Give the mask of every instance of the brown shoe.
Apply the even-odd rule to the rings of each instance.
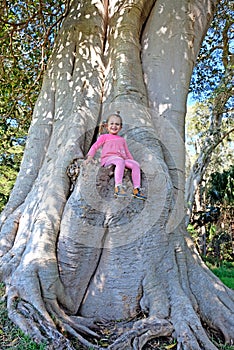
[[[119,185],[115,187],[115,194],[114,192],[115,197],[126,197],[127,195],[123,187],[124,186]]]
[[[133,191],[132,196],[138,199],[145,200],[148,198],[143,194],[139,188],[134,188]]]

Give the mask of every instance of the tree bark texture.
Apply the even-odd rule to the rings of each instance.
[[[221,333],[227,342],[233,342],[234,326],[234,294],[205,267],[186,233],[184,222],[184,157],[184,122],[186,100],[191,73],[202,40],[213,14],[216,1],[161,1],[146,0],[130,1],[86,1],[71,1],[70,10],[58,35],[36,106],[21,169],[9,201],[1,216],[0,251],[1,260],[0,267],[1,279],[5,282],[9,316],[23,330],[39,342],[51,339],[53,349],[72,349],[66,333],[76,336],[84,346],[102,349],[98,339],[98,324],[116,323],[115,332],[108,346],[109,349],[141,349],[151,338],[172,335],[177,339],[177,349],[216,349],[204,331],[204,323]],[[131,197],[131,174],[126,170],[124,180],[129,196],[125,199],[113,199],[113,168],[100,168],[99,163],[83,166],[83,159],[97,135],[96,129],[101,120],[118,109],[124,121],[122,132],[135,159],[141,164],[143,186],[147,194],[147,201],[138,201]]]

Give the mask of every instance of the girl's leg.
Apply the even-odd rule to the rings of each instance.
[[[132,177],[133,187],[136,188],[140,188],[141,180],[140,166],[138,162],[134,160],[128,159],[126,160],[125,161],[125,167],[131,169],[132,171]]]
[[[141,181],[140,167],[139,163],[133,160],[128,160],[130,159],[126,160],[125,161],[125,165],[126,167],[131,169],[132,170],[132,174],[133,190],[133,194],[132,192],[133,197],[143,200],[146,200],[147,198],[141,191],[140,187]]]
[[[117,185],[122,185],[122,181],[124,173],[125,165],[125,161],[123,158],[119,157],[114,157],[116,158],[112,158],[105,163],[105,167],[106,167],[113,164],[114,165],[115,165],[114,177],[115,179],[115,187],[119,186]]]

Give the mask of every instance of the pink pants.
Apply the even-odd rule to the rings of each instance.
[[[140,170],[140,166],[138,162],[134,160],[128,159],[124,159],[120,157],[112,157],[106,161],[104,165],[106,167],[111,165],[115,165],[115,170],[114,174],[115,180],[115,184],[116,186],[122,184],[122,181],[125,167],[132,170],[132,180],[134,188],[140,188],[140,181],[141,177]]]

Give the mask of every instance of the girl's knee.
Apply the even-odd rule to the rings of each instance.
[[[125,168],[125,160],[121,158],[117,158],[119,159],[116,159],[116,166],[118,164],[120,166],[124,166]]]
[[[140,169],[140,165],[137,161],[133,160],[127,160],[126,163],[126,167],[130,168],[131,169]]]

